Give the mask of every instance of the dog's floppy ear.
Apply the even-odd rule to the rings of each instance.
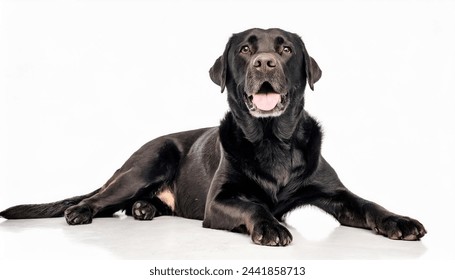
[[[311,90],[314,90],[314,83],[315,83],[321,78],[322,72],[315,60],[310,56],[306,50],[304,43],[302,42],[303,50],[305,62],[305,69],[308,85],[310,86]]]
[[[226,78],[226,65],[225,61],[224,56],[220,56],[215,62],[213,66],[211,67],[209,71],[210,77],[213,82],[221,87],[221,92],[223,92],[225,88]]]
[[[227,59],[228,61],[228,52],[230,48],[231,43],[231,39],[227,44],[224,52],[223,55],[218,58],[210,69],[209,71],[210,77],[213,82],[221,87],[221,92],[223,92],[225,88],[227,76],[228,66]]]
[[[315,60],[310,56],[308,56],[305,68],[306,68],[306,72],[308,83],[309,87],[310,85],[311,90],[314,90],[314,83],[315,83],[321,78],[322,72]]]

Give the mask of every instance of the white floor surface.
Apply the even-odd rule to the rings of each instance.
[[[331,218],[317,210],[309,209],[295,211],[288,219],[288,225],[294,237],[292,244],[286,247],[266,247],[253,244],[247,235],[202,228],[201,221],[172,217],[159,217],[151,221],[136,221],[132,218],[122,215],[112,218],[97,218],[91,225],[75,226],[68,226],[63,218],[27,220],[4,220],[0,224],[0,259],[14,260],[35,259],[78,259],[82,260],[93,259],[107,260],[112,259],[205,259],[209,260],[224,259],[341,259],[359,260],[370,259],[376,260],[387,259],[445,259],[454,257],[453,244],[438,241],[430,234],[421,241],[414,242],[390,240],[366,230],[340,226]]]

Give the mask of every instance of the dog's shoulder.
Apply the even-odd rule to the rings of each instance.
[[[299,126],[293,139],[295,147],[302,152],[301,154],[305,163],[305,177],[306,177],[313,173],[318,167],[321,155],[321,149],[323,137],[323,130],[321,126],[317,120],[305,111],[302,119]]]
[[[300,137],[302,137],[305,144],[308,145],[321,145],[323,138],[323,131],[322,127],[318,121],[307,112],[305,110],[302,120],[301,124],[298,129]]]

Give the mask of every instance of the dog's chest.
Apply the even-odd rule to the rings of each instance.
[[[301,152],[289,146],[272,143],[262,143],[264,144],[257,148],[255,161],[259,177],[261,177],[261,183],[266,187],[276,189],[287,185],[294,175],[295,175],[296,171],[303,170],[304,166],[303,161],[303,156]]]

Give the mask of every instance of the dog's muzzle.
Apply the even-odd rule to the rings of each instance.
[[[246,73],[245,92],[244,100],[251,114],[256,117],[273,117],[281,115],[287,107],[287,93],[288,91],[286,78],[284,74],[283,68],[274,54],[266,53],[262,53],[252,57]]]

